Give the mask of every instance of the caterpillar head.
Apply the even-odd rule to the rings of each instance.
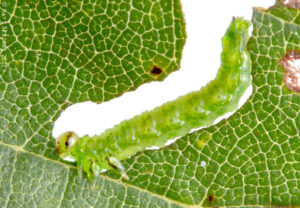
[[[56,146],[57,150],[60,155],[61,158],[63,158],[67,156],[72,156],[70,155],[72,148],[76,143],[78,141],[79,137],[76,133],[71,131],[68,131],[60,135],[57,139]]]

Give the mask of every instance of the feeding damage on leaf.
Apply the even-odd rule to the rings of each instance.
[[[185,135],[193,129],[206,125],[210,125],[220,116],[235,109],[236,104],[250,83],[250,79],[251,61],[250,56],[246,49],[248,38],[248,31],[250,23],[242,18],[233,18],[233,19],[222,40],[223,49],[222,54],[222,63],[218,73],[216,79],[211,81],[206,87],[188,94],[166,103],[150,111],[147,111],[130,119],[126,120],[98,135],[91,136],[87,135],[79,138],[74,132],[66,132],[57,138],[57,147],[61,158],[65,160],[71,158],[75,161],[80,169],[87,173],[88,178],[92,181],[94,177],[107,170],[117,170],[121,175],[123,179],[128,180],[129,178],[126,174],[126,169],[120,162],[133,156],[138,152],[146,150],[148,147],[155,146],[161,148],[171,139]],[[161,75],[166,69],[162,69],[163,64],[153,64],[150,71],[155,78]],[[198,138],[205,143],[210,137],[210,135],[203,135],[203,138]],[[68,138],[76,138],[76,141],[72,140]],[[200,143],[200,148],[205,145]],[[231,96],[222,96],[223,94]]]
[[[300,0],[282,0],[282,3],[286,5],[286,6],[291,8],[300,9]]]
[[[285,74],[284,81],[286,86],[291,90],[296,92],[300,92],[300,51],[291,51],[286,54],[285,58],[280,61],[280,65],[285,68]]]

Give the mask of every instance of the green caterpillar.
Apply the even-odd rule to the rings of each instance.
[[[154,146],[163,147],[166,142],[170,139],[185,135],[193,129],[206,125],[210,125],[220,116],[224,114],[235,110],[242,95],[250,83],[251,60],[246,48],[248,39],[248,30],[251,23],[241,18],[233,18],[232,22],[227,30],[225,35],[222,39],[223,49],[221,56],[222,63],[216,78],[198,91],[190,93],[175,100],[164,104],[161,106],[124,121],[101,134],[91,137],[87,135],[80,138],[73,132],[66,132],[57,138],[57,149],[62,159],[71,158],[76,161],[80,171],[86,172],[89,179],[91,179],[105,170],[111,169],[115,169],[119,171],[124,179],[128,179],[121,161],[130,157],[140,151],[144,150],[148,147]]]

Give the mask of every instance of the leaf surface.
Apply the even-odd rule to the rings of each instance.
[[[288,8],[278,1],[275,6],[267,10],[255,8],[252,21],[254,28],[248,47],[252,60],[253,94],[243,107],[232,116],[213,126],[195,132],[162,149],[142,152],[124,162],[130,181],[122,181],[119,175],[109,172],[105,175],[97,178],[95,188],[91,190],[85,178],[78,177],[77,169],[73,166],[60,162],[54,149],[54,140],[51,136],[54,121],[62,110],[71,104],[88,100],[100,102],[108,100],[151,80],[162,79],[170,72],[178,68],[185,36],[183,19],[178,1],[165,1],[154,3],[149,7],[141,1],[131,1],[130,7],[123,1],[102,1],[96,4],[77,1],[32,1],[11,1],[0,11],[8,16],[1,28],[7,27],[6,50],[1,51],[1,55],[7,58],[8,67],[0,72],[0,191],[0,207],[180,207],[191,206],[200,207],[229,206],[233,207],[256,206],[300,206],[300,95],[286,87],[284,82],[285,70],[280,64],[288,52],[300,50],[300,11],[295,8]],[[138,43],[134,41],[134,35],[123,36],[120,45],[116,36],[119,32],[113,29],[124,31],[129,28],[133,20],[133,31],[143,36]],[[103,16],[103,7],[109,16],[116,11],[128,11],[132,12],[124,22],[125,28],[121,30],[123,21],[118,19],[114,20]],[[127,60],[137,60],[133,63],[120,61],[131,55],[129,50],[123,57],[122,46],[125,41],[129,49],[137,50],[140,55]],[[104,44],[109,50],[103,50],[103,44],[92,37],[99,34],[108,33],[110,38]],[[146,28],[134,20],[140,20],[142,15],[144,21],[148,21],[151,31],[158,31],[156,36],[145,32]],[[157,65],[163,69],[163,73],[158,76],[150,74],[152,65]],[[147,10],[149,17],[144,14],[143,10]],[[127,16],[122,13],[119,18]],[[115,21],[121,25],[111,24]],[[100,18],[92,23],[95,17]],[[159,39],[153,40],[148,40],[155,37]],[[99,53],[101,57],[95,58]],[[171,33],[167,29],[172,28]]]
[[[121,0],[108,0],[90,1],[66,0],[49,1],[31,0],[21,1],[11,0],[7,1],[3,0],[0,4],[1,61],[0,80],[0,158],[1,162],[0,183],[0,207],[53,207],[64,206],[66,200],[75,204],[80,200],[80,192],[76,192],[75,198],[68,199],[71,195],[68,184],[72,179],[74,166],[69,166],[58,161],[58,155],[55,149],[55,140],[51,134],[54,122],[64,108],[75,103],[91,100],[97,102],[107,101],[128,91],[136,89],[141,84],[155,80],[162,80],[170,73],[179,68],[184,43],[186,38],[185,25],[179,0],[157,1]],[[118,194],[126,190],[112,180],[106,184],[113,187]],[[103,197],[108,196],[109,192],[103,187]],[[151,194],[145,192],[145,194],[156,202]],[[82,198],[92,203],[87,195]],[[77,207],[88,202],[79,202]]]

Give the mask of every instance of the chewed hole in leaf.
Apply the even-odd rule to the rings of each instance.
[[[283,4],[284,4],[289,7],[291,8],[300,9],[300,0],[282,0]]]
[[[298,51],[291,51],[286,54],[285,58],[280,61],[280,65],[285,68],[285,74],[284,81],[286,86],[291,90],[296,92],[300,92],[300,52]]]

